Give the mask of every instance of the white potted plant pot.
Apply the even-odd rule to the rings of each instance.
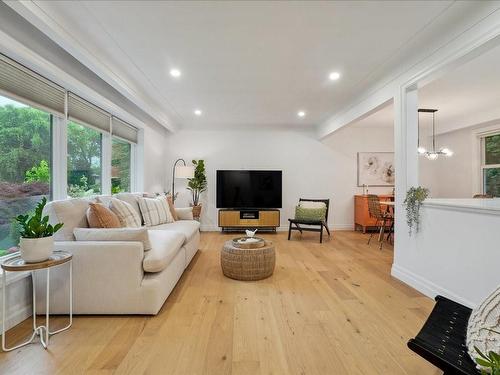
[[[25,262],[32,263],[44,261],[48,259],[52,255],[54,243],[53,236],[47,236],[49,237],[33,238],[20,238],[20,254],[22,258]]]

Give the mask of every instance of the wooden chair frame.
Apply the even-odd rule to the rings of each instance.
[[[293,219],[288,219],[289,223],[288,240],[292,239],[291,238],[291,232],[295,230],[300,232],[302,235],[303,231],[320,232],[320,243],[322,243],[323,237],[323,228],[327,230],[328,236],[331,236],[330,231],[327,224],[329,209],[329,199],[308,199],[300,198],[298,202],[321,202],[325,203],[326,207],[325,219],[318,221],[313,221]],[[301,227],[301,225],[314,226],[319,226],[319,228]]]

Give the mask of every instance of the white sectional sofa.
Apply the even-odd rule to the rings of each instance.
[[[49,202],[44,210],[52,223],[63,222],[64,226],[55,236],[55,250],[64,250],[73,254],[73,314],[157,314],[197,251],[200,243],[199,222],[192,219],[191,208],[175,209],[180,220],[147,228],[152,250],[144,251],[143,242],[119,241],[76,241],[73,232],[75,228],[88,227],[86,216],[89,201],[82,198]],[[51,269],[50,286],[50,314],[65,314],[69,312],[68,293],[69,289],[68,266],[62,266]],[[37,295],[37,311],[41,313],[45,312],[45,274],[41,271],[36,275]],[[129,203],[140,212],[136,197],[143,194],[129,193],[120,193],[115,196]],[[100,200],[105,203],[109,200],[111,196],[99,196]]]

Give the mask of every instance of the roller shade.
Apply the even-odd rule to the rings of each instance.
[[[65,108],[65,90],[59,86],[27,68],[0,54],[0,91],[4,92],[7,96],[11,95],[13,99],[26,100],[29,104],[59,115],[64,116]]]
[[[138,129],[119,119],[113,116],[112,121],[112,133],[113,135],[133,143],[138,143]]]
[[[111,115],[98,107],[72,93],[69,93],[68,98],[68,119],[79,123],[91,126],[105,132],[110,132],[110,123]]]

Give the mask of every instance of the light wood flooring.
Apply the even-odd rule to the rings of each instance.
[[[47,352],[37,343],[10,353],[0,353],[0,374],[251,374],[441,374],[438,370],[415,355],[406,346],[406,341],[417,333],[433,305],[433,301],[390,276],[392,249],[387,243],[380,252],[375,240],[370,247],[366,245],[367,235],[355,232],[336,232],[320,246],[317,233],[294,234],[292,241],[287,241],[285,233],[264,235],[277,245],[277,265],[273,277],[257,282],[245,282],[228,279],[222,275],[219,263],[219,251],[224,241],[235,236],[203,232],[200,250],[157,316],[77,316],[70,330],[52,337]],[[29,332],[31,321],[27,320],[8,332],[11,344]],[[64,325],[62,318],[54,318],[50,324],[55,323]]]

